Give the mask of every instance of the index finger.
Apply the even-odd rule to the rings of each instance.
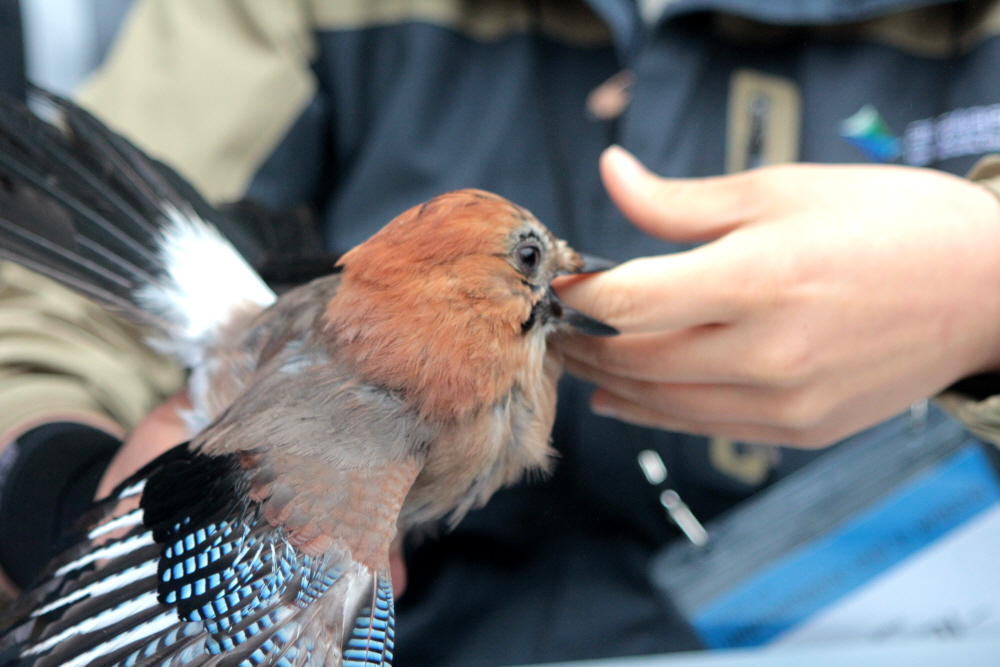
[[[714,243],[691,250],[671,255],[634,259],[604,273],[559,280],[554,285],[563,303],[616,328],[623,333],[643,333],[705,325],[728,323],[738,319],[742,311],[736,279],[730,268],[733,264],[721,261],[713,250]]]

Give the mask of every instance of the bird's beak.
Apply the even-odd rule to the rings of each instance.
[[[551,286],[548,291],[554,313],[561,313],[558,318],[584,334],[602,337],[616,336],[620,333],[617,329],[581,312],[562,304]],[[611,269],[618,265],[615,262],[583,253],[577,253],[583,263],[577,271],[568,272],[563,275],[572,275],[594,273]]]
[[[574,273],[581,274],[594,273],[608,270],[616,267],[618,263],[606,259],[583,253],[577,253],[583,261],[583,266]]]
[[[563,312],[562,320],[577,330],[585,334],[593,336],[606,337],[617,336],[620,332],[615,328],[570,307],[560,304],[562,308]]]

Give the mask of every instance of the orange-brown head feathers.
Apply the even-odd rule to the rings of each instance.
[[[542,359],[531,362],[531,346],[543,348],[550,312],[538,312],[554,298],[549,285],[555,275],[580,271],[583,258],[557,239],[527,211],[498,196],[477,190],[463,190],[444,194],[407,211],[341,259],[342,281],[326,312],[327,330],[364,380],[403,394],[427,417],[450,420],[497,402],[509,393],[527,362],[541,366]]]

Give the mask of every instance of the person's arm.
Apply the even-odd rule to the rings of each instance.
[[[932,396],[964,377],[1000,368],[1000,201],[991,191],[970,181],[929,169],[858,165],[789,165],[764,168],[726,177],[682,180],[658,178],[621,149],[612,148],[602,157],[602,171],[609,193],[627,217],[647,233],[679,241],[709,241],[695,249],[674,255],[633,260],[607,273],[561,285],[559,292],[566,303],[619,328],[624,334],[614,339],[576,338],[565,343],[569,371],[600,386],[591,403],[597,412],[641,424],[739,440],[805,446],[823,446],[898,413],[917,400]]]

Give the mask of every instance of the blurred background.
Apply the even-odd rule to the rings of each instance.
[[[18,94],[25,78],[34,84],[63,95],[69,95],[103,59],[121,23],[133,0],[0,0],[0,61],[3,65],[0,83],[5,91]]]

